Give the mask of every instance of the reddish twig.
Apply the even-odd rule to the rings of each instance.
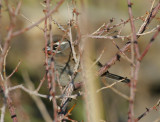
[[[131,68],[131,77],[130,90],[130,94],[129,109],[128,118],[128,122],[133,122],[134,120],[134,104],[135,94],[136,88],[136,84],[138,77],[139,65],[140,65],[139,61],[135,59],[135,53],[137,57],[137,59],[138,59],[140,55],[139,50],[137,39],[135,27],[133,20],[132,8],[132,4],[130,0],[127,0],[128,4],[128,9],[130,21],[132,34],[131,43],[131,57],[132,63],[133,65],[136,60],[136,64],[135,69],[132,65]]]
[[[155,33],[150,40],[150,41],[146,47],[144,51],[141,55],[139,59],[141,61],[146,54],[150,48],[153,42],[158,35],[160,31],[160,26]]]
[[[100,76],[106,72],[113,64],[116,64],[114,63],[118,60],[120,60],[120,56],[117,51],[117,54],[110,59],[104,66],[99,69],[98,74]],[[131,42],[127,43],[124,47],[120,49],[123,53],[124,52],[130,47],[130,43]]]
[[[54,74],[54,65],[52,56],[49,60],[49,58],[47,52],[48,35],[47,30],[48,32],[47,24],[48,26],[48,23],[47,19],[49,18],[49,37],[51,45],[50,44],[51,48],[52,49],[53,49],[52,34],[52,26],[51,22],[52,20],[51,13],[49,16],[50,10],[50,0],[46,0],[46,7],[44,11],[45,16],[44,18],[45,22],[44,26],[45,25],[44,29],[45,45],[45,57],[46,71],[47,79],[48,83],[49,93],[52,97],[53,111],[54,109],[53,116],[55,121],[57,121],[57,106],[55,98],[55,89],[54,85],[55,87]],[[52,10],[50,11],[56,10],[56,8],[55,8]],[[52,85],[53,83],[53,87]],[[54,86],[54,90],[53,88]],[[50,62],[52,63],[49,63]]]
[[[21,62],[20,60],[17,65],[10,75],[5,79],[7,80],[11,77],[12,77],[15,72],[17,71],[19,66],[20,66]]]
[[[38,92],[40,89],[46,78],[46,75],[44,75],[38,86],[36,90]]]
[[[58,118],[57,108],[58,108],[55,96],[56,94],[56,88],[55,75],[55,71],[54,60],[52,60],[53,56],[53,52],[52,54],[51,63],[50,69],[51,71],[51,77],[52,87],[51,85],[52,90],[50,91],[53,93],[51,93],[53,97],[52,99],[54,114],[53,112],[54,120],[55,122],[58,120],[57,116]],[[48,19],[49,19],[49,32],[50,46],[51,50],[53,50],[53,42],[54,44],[53,40],[53,36],[52,23],[52,15],[50,15]],[[51,0],[46,0],[47,10],[48,11],[47,14],[50,10],[50,4]]]
[[[154,106],[150,108],[146,108],[146,111],[144,113],[137,117],[135,121],[136,121],[136,122],[140,120],[148,114],[146,113],[148,113],[153,110],[156,110],[157,112],[157,106],[158,108],[160,104],[160,100],[157,100],[159,101],[155,104],[157,105],[154,105]]]
[[[5,0],[5,5],[6,5],[8,10],[8,14],[10,18],[10,24],[9,28],[4,44],[2,51],[2,53],[0,55],[0,71],[2,74],[3,65],[5,61],[5,56],[6,58],[7,53],[12,37],[13,30],[15,26],[16,16],[18,13],[20,9],[21,5],[21,1],[18,2],[16,10],[14,10],[9,6],[8,1],[9,0]],[[4,78],[0,77],[0,85],[3,90],[3,91],[5,94],[6,99],[7,103],[13,122],[18,122],[17,115],[16,117],[15,109],[13,105],[12,101],[9,94],[8,95],[8,90],[6,85],[3,81],[3,79]]]

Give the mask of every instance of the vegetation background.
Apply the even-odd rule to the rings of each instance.
[[[35,27],[34,28],[14,38],[11,45],[11,48],[7,57],[6,70],[7,76],[11,73],[17,64],[19,60],[21,60],[21,64],[17,71],[10,79],[10,85],[12,86],[20,84],[25,84],[24,77],[28,76],[36,88],[43,77],[45,73],[45,69],[44,65],[45,61],[45,56],[42,50],[45,44],[43,32],[39,28]],[[138,81],[136,94],[135,109],[135,116],[137,117],[147,110],[145,109],[153,106],[157,102],[160,97],[160,54],[159,56],[160,48],[160,36],[158,36],[149,51],[147,55],[143,60],[141,64]],[[84,4],[87,11],[87,17],[88,27],[87,34],[92,33],[104,23],[108,23],[110,19],[115,18],[114,23],[112,24],[120,23],[121,19],[126,20],[129,18],[128,13],[127,0],[84,0]],[[128,101],[123,98],[110,90],[110,89],[102,90],[104,106],[105,114],[105,119],[109,122],[123,122],[127,121],[128,111]],[[42,116],[33,99],[25,92],[19,89],[13,91],[12,98],[15,106],[19,121],[22,122],[44,122]],[[23,0],[19,16],[18,17],[16,28],[19,29],[32,24],[24,18],[23,15],[33,22],[35,22],[44,16],[43,9],[44,9],[42,0]],[[100,61],[104,64],[106,62],[117,52],[117,48],[113,45],[111,41],[102,39],[94,39],[98,41],[97,52],[97,56],[104,47],[105,51]],[[65,25],[71,17],[72,13],[67,11],[70,11],[71,0],[66,0],[62,7],[52,16],[57,22]],[[150,9],[153,0],[138,0],[133,2],[133,14],[135,18],[141,16],[145,15]],[[111,72],[123,76],[130,78],[130,65],[126,60],[121,59],[121,61],[116,63],[116,64],[108,70]],[[78,100],[72,102],[70,105],[71,106],[76,103],[76,106],[72,112],[71,118],[80,121],[84,120],[85,113],[84,111],[83,98],[79,96]],[[8,26],[9,18],[4,6],[2,6],[2,11],[0,30],[0,39],[4,38],[6,34],[6,30]],[[146,116],[140,122],[150,122],[156,120],[160,115],[159,110],[152,111]],[[140,47],[140,51],[143,51],[153,34],[154,33],[149,34],[144,36],[141,36],[138,40]],[[129,87],[125,84],[122,83],[115,86],[114,87],[129,96]],[[52,103],[46,99],[41,98],[51,116],[53,115]],[[154,19],[148,28],[149,30],[156,26],[160,24],[160,14],[157,14],[156,19]],[[122,34],[127,35],[131,32],[130,23],[128,23],[123,30]],[[47,83],[45,82],[39,93],[48,94]],[[54,23],[53,26],[53,34],[60,34],[62,33]],[[12,122],[8,109],[5,116],[5,122]],[[138,29],[142,23],[142,19],[135,22],[136,29]],[[119,40],[117,38],[116,42],[120,47],[126,43]],[[59,0],[52,0],[51,4],[55,5]],[[107,82],[111,83],[116,82],[113,80],[107,78]],[[79,9],[80,2],[76,0],[76,4]],[[11,1],[9,2],[14,5],[15,0]],[[44,23],[41,23],[40,26],[44,28]],[[0,97],[0,101],[2,101],[2,94]],[[3,39],[1,42],[3,43]]]

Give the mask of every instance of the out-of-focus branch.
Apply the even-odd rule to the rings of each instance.
[[[29,89],[31,90],[27,89],[21,85],[21,87],[19,88],[21,88],[28,93],[29,93],[32,98],[36,104],[38,108],[39,109],[41,114],[45,121],[46,122],[53,122],[53,121],[50,116],[43,102],[40,98],[41,97],[48,98],[48,96],[46,95],[44,95],[37,93],[34,87],[34,84],[31,82],[27,73],[25,73],[24,72],[23,77],[28,88],[31,88]],[[31,95],[32,94],[34,95]]]
[[[16,36],[25,32],[31,29],[36,26],[42,22],[52,14],[56,12],[62,4],[64,1],[65,0],[61,0],[57,3],[56,7],[47,13],[46,16],[38,20],[38,21],[31,25],[21,30],[19,30],[13,33],[12,36]]]
[[[123,81],[125,79],[121,79],[123,80],[120,80],[109,85],[101,88],[96,91],[97,92],[99,92],[105,89],[111,88],[112,87],[117,84]]]
[[[5,96],[4,97],[6,98],[6,102],[8,106],[10,114],[11,114],[11,119],[12,117],[13,122],[18,122],[17,116],[15,112],[15,108],[14,107],[11,99],[9,93],[8,95],[8,90],[7,86],[6,81],[3,81],[7,78],[3,78],[2,72],[3,68],[3,67],[5,64],[5,59],[7,55],[7,51],[9,50],[10,42],[12,38],[13,29],[15,28],[16,16],[18,13],[20,9],[21,5],[21,1],[19,1],[17,5],[16,10],[12,9],[9,4],[8,1],[8,0],[3,1],[5,2],[5,6],[7,6],[8,14],[10,18],[10,23],[9,27],[8,32],[5,39],[4,46],[2,48],[2,53],[0,55],[0,75],[1,73],[0,81],[0,85],[3,90]],[[6,74],[5,72],[4,74]]]
[[[6,103],[4,101],[2,108],[1,106],[1,111],[0,122],[4,122],[5,113],[6,109]]]
[[[21,62],[20,60],[17,65],[10,75],[5,79],[7,80],[11,77],[12,77],[15,72],[17,71],[19,66],[20,66]]]
[[[42,85],[44,82],[46,78],[46,75],[43,75],[45,76],[41,79],[43,80],[40,80],[40,82],[36,90],[38,92],[42,86]]]
[[[20,15],[25,19],[31,23],[34,24],[36,22],[34,22],[29,19],[23,14],[21,13]],[[43,28],[38,25],[40,24],[38,24],[35,26],[44,32],[44,29]]]
[[[128,96],[122,93],[113,87],[110,87],[111,90],[123,98],[129,101],[130,99]],[[107,87],[108,85],[109,87],[109,84],[105,82],[107,81],[102,79],[103,84]]]

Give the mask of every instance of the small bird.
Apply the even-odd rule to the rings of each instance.
[[[73,68],[74,70],[75,63],[72,56],[71,48],[69,40],[66,38],[62,39],[62,36],[60,35],[53,35],[53,47],[51,51],[51,45],[49,40],[46,48],[49,59],[48,57],[48,65],[50,65],[51,61],[52,53],[56,54],[54,56],[55,69],[57,72],[59,77],[55,80],[59,80],[60,84],[60,85],[65,86],[71,81],[70,76],[74,73]],[[81,81],[80,76],[78,73],[74,79],[74,82],[79,82]],[[45,51],[45,47],[43,50]]]

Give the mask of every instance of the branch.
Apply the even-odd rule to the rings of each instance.
[[[146,111],[138,117],[137,118],[135,121],[139,121],[140,120],[148,114],[146,113],[148,113],[153,110],[157,110],[157,106],[158,108],[160,104],[160,98],[157,103],[152,107],[150,108],[146,108]]]
[[[65,0],[61,0],[57,3],[56,7],[46,14],[46,16],[42,18],[33,24],[21,30],[17,31],[12,34],[12,37],[16,36],[25,32],[31,29],[36,26],[42,22],[52,14],[56,12],[57,12],[57,11],[64,1]]]
[[[150,12],[148,17],[146,19],[147,22],[144,22],[143,26],[139,29],[139,33],[137,34],[142,34],[146,29],[146,28],[150,23],[156,15],[158,12],[160,6],[160,2],[159,1],[155,8],[153,8],[151,12]],[[121,59],[120,58],[118,55],[118,51],[116,54],[116,55],[111,58],[103,67],[99,69],[98,74],[99,76],[100,74],[100,76],[104,73],[114,64],[115,64],[116,61]],[[125,46],[120,49],[123,53],[124,52],[128,50],[131,44],[130,42],[127,42]],[[139,35],[138,38],[140,37]]]
[[[158,35],[160,31],[160,25],[159,27],[155,33],[150,40],[150,41],[146,47],[144,51],[141,55],[139,59],[141,61],[145,55],[146,55],[150,48],[155,39]]]

